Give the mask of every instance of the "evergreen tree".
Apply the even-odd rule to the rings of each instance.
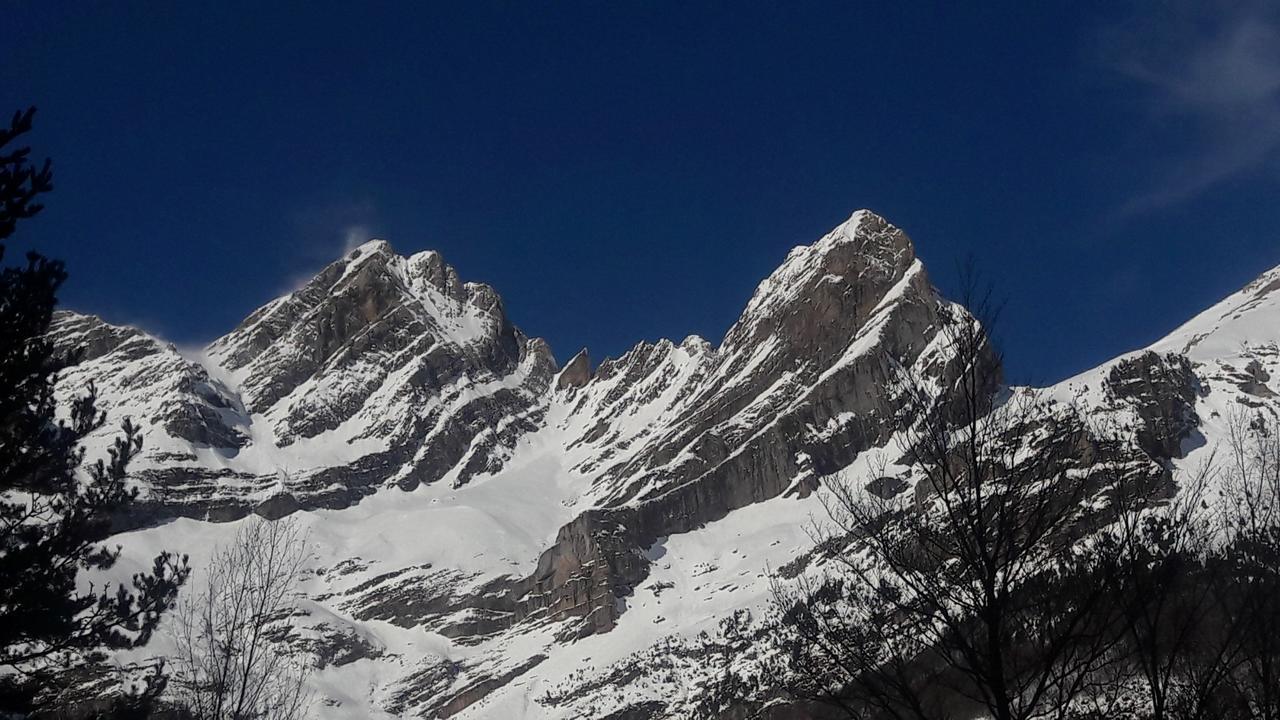
[[[29,251],[23,264],[0,268],[0,712],[25,713],[37,709],[41,698],[51,696],[58,671],[80,662],[101,660],[106,650],[136,647],[146,643],[188,573],[186,561],[164,552],[155,558],[150,572],[135,574],[130,584],[77,586],[78,575],[109,570],[118,560],[120,549],[104,546],[113,514],[135,499],[137,492],[125,483],[128,464],[141,448],[139,429],[126,419],[108,455],[85,468],[81,441],[106,420],[96,406],[93,386],[69,408],[69,420],[57,420],[54,386],[58,373],[76,362],[77,356],[57,356],[47,335],[58,291],[67,276],[62,263]],[[29,162],[30,148],[10,145],[31,128],[34,108],[15,114],[8,128],[0,127],[0,264],[4,259],[5,243],[19,223],[42,210],[39,197],[53,188],[50,161],[38,167]]]

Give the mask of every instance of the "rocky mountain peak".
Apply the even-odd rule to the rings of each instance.
[[[566,365],[557,376],[555,385],[557,389],[583,387],[591,378],[591,372],[589,356],[586,348],[582,348]]]
[[[296,290],[259,308],[229,334],[215,340],[193,361],[134,342],[147,355],[139,371],[155,386],[129,394],[119,411],[166,419],[162,435],[147,441],[166,486],[186,486],[229,507],[216,512],[244,511],[264,486],[280,489],[277,477],[288,476],[285,507],[305,507],[312,503],[350,503],[389,478],[406,487],[440,478],[465,460],[459,479],[500,463],[498,448],[513,438],[494,434],[483,419],[525,413],[539,401],[556,370],[554,358],[543,340],[527,338],[508,320],[500,297],[489,286],[462,282],[455,270],[434,250],[401,257],[385,240],[371,240],[351,250]],[[69,340],[93,346],[119,341],[120,332],[88,331],[69,321],[58,328]],[[158,396],[171,367],[182,370],[180,402]],[[184,451],[184,440],[215,451],[210,457]],[[210,491],[233,476],[238,490]],[[182,512],[213,512],[206,504],[198,504]],[[422,444],[432,445],[432,453],[417,452]],[[173,463],[180,456],[190,465]]]
[[[475,352],[499,372],[510,371],[520,360],[522,338],[508,320],[500,298],[488,285],[462,283],[457,273],[436,251],[425,251],[407,258],[396,254],[387,241],[369,240],[322,270],[303,287],[264,306],[246,319],[237,329],[210,344],[208,353],[222,368],[243,379],[247,405],[264,412],[312,379],[366,363],[369,353],[405,352],[414,347],[425,353],[433,346],[447,345],[464,355],[464,349]]]
[[[389,241],[377,238],[372,238],[361,243],[350,250],[345,256],[348,261],[355,261],[365,256],[372,255],[394,256],[396,253]]]
[[[410,256],[407,261],[409,276],[429,284],[446,296],[458,301],[465,299],[463,286],[455,269],[451,266],[445,263],[441,254],[435,251],[423,251]]]
[[[781,266],[759,284],[741,318],[729,329],[719,351],[722,362],[739,370],[762,363],[778,372],[791,366],[808,364],[811,368],[825,367],[846,349],[873,316],[891,302],[906,295],[928,303],[936,296],[906,234],[871,211],[860,210],[813,244],[792,249]]]

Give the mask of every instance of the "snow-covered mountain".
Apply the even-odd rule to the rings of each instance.
[[[616,718],[685,717],[708,668],[686,642],[737,609],[758,608],[768,596],[770,570],[793,565],[814,549],[805,525],[822,512],[819,495],[828,479],[867,477],[874,455],[892,441],[894,402],[886,382],[891,364],[905,365],[942,391],[958,376],[943,334],[968,311],[938,296],[905,233],[871,212],[859,211],[814,244],[794,249],[757,290],[718,346],[701,338],[643,343],[593,369],[584,351],[559,370],[547,346],[514,328],[493,288],[463,281],[435,252],[399,257],[385,241],[370,241],[324,269],[304,287],[268,304],[199,353],[185,353],[142,332],[74,313],[59,313],[52,333],[59,346],[86,348],[85,361],[62,377],[60,391],[70,398],[92,380],[110,417],[131,416],[144,427],[144,454],[134,465],[144,496],[117,536],[128,560],[146,560],[158,548],[190,553],[196,569],[252,512],[270,519],[293,513],[308,529],[313,556],[304,585],[301,642],[316,655],[318,710],[323,717]],[[1212,447],[1233,407],[1280,409],[1280,267],[1151,346],[1048,389],[1049,396],[1125,415],[1156,468]],[[165,651],[160,637],[137,658]],[[110,423],[92,440],[106,445]]]

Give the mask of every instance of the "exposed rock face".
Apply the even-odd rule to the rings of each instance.
[[[579,388],[585,385],[591,378],[590,363],[588,354],[585,347],[567,363],[556,379],[556,389],[561,390],[568,388]]]
[[[1247,394],[1265,398],[1274,397],[1275,393],[1270,388],[1268,384],[1273,377],[1256,358],[1250,360],[1246,365],[1243,372],[1244,377],[1239,384],[1240,389]]]
[[[1130,406],[1136,414],[1139,426],[1136,433],[1139,444],[1147,452],[1157,458],[1174,458],[1182,456],[1181,444],[1198,426],[1200,421],[1195,410],[1195,403],[1201,387],[1189,360],[1183,355],[1170,353],[1162,355],[1152,351],[1147,351],[1133,358],[1122,360],[1111,367],[1106,381],[1108,390],[1116,401]]]
[[[635,526],[627,523],[635,517],[624,511],[593,510],[584,513],[559,531],[554,545],[540,557],[535,573],[517,585],[511,594],[517,598],[516,611],[511,618],[515,623],[529,618],[557,622],[570,618],[581,618],[582,622],[572,626],[571,637],[580,637],[612,629],[618,615],[618,601],[646,576],[646,562],[641,551],[647,544]]]
[[[672,646],[734,610],[764,604],[772,568],[791,579],[822,557],[801,526],[822,511],[815,492],[835,476],[880,494],[911,492],[910,478],[876,472],[868,457],[892,445],[899,403],[888,381],[891,367],[906,368],[942,394],[960,376],[946,334],[968,311],[938,296],[904,232],[863,210],[812,245],[796,248],[758,288],[718,347],[699,337],[641,343],[593,371],[585,349],[558,371],[549,347],[514,327],[494,289],[465,281],[433,251],[399,257],[386,242],[370,241],[329,266],[299,289],[264,306],[201,352],[185,353],[144,333],[73,313],[60,313],[51,334],[60,349],[85,348],[85,361],[64,377],[59,390],[67,398],[94,381],[111,420],[129,415],[143,424],[145,453],[136,466],[144,494],[119,527],[146,529],[123,537],[181,551],[188,537],[222,537],[250,512],[271,519],[293,514],[310,528],[318,554],[307,583],[306,631],[293,640],[318,658],[327,716],[518,717],[684,717],[708,659]],[[1257,411],[1276,405],[1280,336],[1253,337],[1256,328],[1280,326],[1280,272],[1276,270],[1151,348],[1050,389],[1049,394],[1130,425],[1144,453],[1120,458],[1132,472],[1154,473],[1161,493],[1175,489],[1167,466],[1193,451],[1209,420],[1237,407]],[[1080,468],[1116,450],[1080,426],[1043,441],[1067,447]],[[110,426],[91,439],[90,458],[111,440]]]

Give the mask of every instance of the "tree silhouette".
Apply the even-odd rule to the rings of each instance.
[[[46,336],[60,288],[67,276],[62,263],[29,251],[22,265],[0,269],[0,667],[7,671],[0,683],[0,712],[28,713],[55,694],[58,672],[77,663],[102,659],[105,650],[135,647],[146,643],[187,575],[186,561],[161,552],[149,572],[135,574],[129,584],[77,583],[82,575],[110,570],[117,561],[120,549],[103,546],[114,513],[135,499],[137,492],[126,484],[127,467],[142,447],[139,429],[126,419],[106,458],[85,467],[82,440],[105,422],[91,384],[69,409],[69,421],[57,419],[54,386],[59,372],[76,363],[78,355],[58,356]],[[0,129],[0,259],[19,222],[37,214],[42,208],[38,198],[53,189],[50,161],[37,167],[29,161],[30,147],[11,147],[14,140],[31,130],[34,108],[14,114],[8,128]]]

